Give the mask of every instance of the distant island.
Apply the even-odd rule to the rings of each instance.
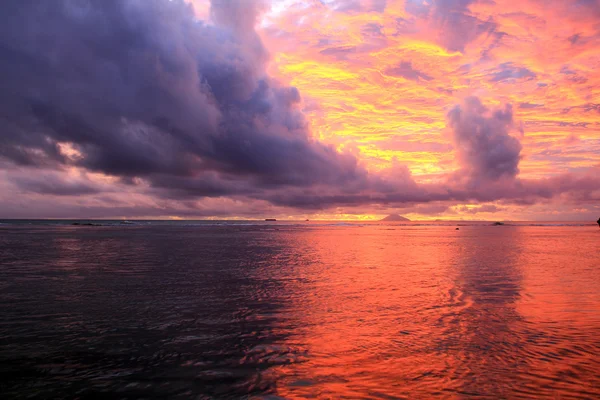
[[[381,221],[394,222],[404,221],[405,222],[410,222],[410,220],[409,219],[396,214],[391,214],[381,220]]]

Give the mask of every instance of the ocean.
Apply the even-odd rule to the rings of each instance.
[[[1,399],[92,398],[120,399],[155,398],[194,399],[423,399],[512,398],[587,399],[600,397],[600,229],[591,223],[507,223],[503,226],[465,222],[397,223],[166,221],[89,221],[103,226],[73,226],[74,221],[4,221],[0,221],[0,393]]]

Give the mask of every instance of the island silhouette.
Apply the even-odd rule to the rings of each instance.
[[[399,222],[401,221],[406,222],[410,222],[410,219],[404,217],[396,214],[391,214],[389,215],[381,220],[381,221],[392,222]]]

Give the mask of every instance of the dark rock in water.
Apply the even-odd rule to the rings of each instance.
[[[265,221],[269,221],[273,222],[277,220],[274,218],[266,218]]]
[[[71,224],[74,226],[102,226],[99,224],[89,223],[82,223],[76,222]]]
[[[495,222],[491,225],[496,226],[502,226],[505,224],[502,222]]]
[[[459,230],[458,226],[455,230]]]
[[[381,220],[381,221],[394,222],[400,222],[398,221],[405,222],[410,222],[410,220],[409,219],[396,214],[391,214]]]

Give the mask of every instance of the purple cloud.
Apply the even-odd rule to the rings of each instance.
[[[458,208],[458,211],[469,214],[488,213],[494,213],[499,212],[504,210],[504,208],[495,206],[496,205],[489,204],[487,205],[483,205],[475,207],[471,207],[471,208],[464,206]]]
[[[511,105],[506,105],[504,109],[492,111],[485,107],[477,97],[468,97],[462,105],[456,106],[448,113],[449,126],[452,130],[452,136],[458,158],[461,164],[462,172],[474,181],[495,181],[501,178],[515,178],[519,171],[518,166],[522,147],[518,139],[508,134],[514,123]]]
[[[159,216],[174,214],[185,216],[227,215],[227,210],[246,215],[259,215],[261,210],[319,210],[334,207],[371,205],[399,208],[404,205],[433,204],[420,210],[442,210],[441,202],[502,202],[524,204],[563,195],[578,201],[596,201],[599,174],[565,175],[537,182],[518,179],[521,143],[509,134],[514,125],[512,107],[491,111],[473,96],[448,112],[448,123],[461,169],[442,183],[417,184],[406,166],[394,165],[388,170],[369,174],[352,155],[343,154],[311,137],[301,106],[301,95],[295,88],[283,85],[266,74],[268,54],[253,27],[264,5],[255,1],[249,9],[246,2],[212,1],[213,25],[196,19],[190,6],[181,0],[150,0],[142,2],[92,0],[88,2],[20,0],[7,2],[0,16],[0,75],[2,79],[0,161],[6,179],[1,185],[46,196],[61,206],[53,213],[37,199],[14,199],[2,195],[5,216],[22,215],[21,204],[46,212],[46,216],[70,216],[66,198],[72,198],[79,211],[93,217],[118,215]],[[436,2],[433,18],[442,18],[449,33],[447,47],[458,50],[480,33],[481,22],[468,15],[469,1]],[[390,72],[415,81],[433,79],[406,61]],[[70,177],[71,170],[97,172],[116,177],[117,183],[101,186],[81,176]],[[496,79],[528,78],[531,73],[504,63]],[[229,200],[226,206],[198,207],[198,200],[214,201]],[[441,144],[418,142],[413,148],[449,150]],[[96,195],[117,190],[125,194],[106,202]],[[253,208],[246,212],[238,204],[250,204]],[[376,26],[369,26],[367,32],[376,33]]]
[[[359,167],[355,159],[311,139],[304,116],[299,108],[300,96],[295,88],[282,86],[265,74],[267,55],[253,27],[262,6],[255,1],[249,10],[246,3],[213,0],[211,11],[216,27],[197,21],[190,6],[182,1],[112,2],[96,1],[81,3],[66,1],[47,3],[28,1],[9,2],[0,18],[0,70],[5,88],[0,95],[0,104],[5,112],[0,127],[4,133],[0,148],[0,156],[16,165],[60,168],[71,165],[124,178],[124,182],[142,178],[152,187],[200,196],[234,195],[252,192],[248,185],[267,191],[286,186],[341,185],[365,180],[366,172]],[[62,143],[70,143],[78,157],[70,157],[62,151]]]
[[[68,177],[63,174],[48,171],[35,175],[13,171],[8,177],[8,181],[17,186],[21,191],[32,192],[45,195],[68,196],[74,196],[100,193],[107,189],[97,185],[87,179]]]
[[[434,0],[430,1],[412,0],[407,0],[405,4],[406,11],[417,18],[429,21],[438,31],[438,42],[451,51],[464,51],[465,46],[483,34],[490,34],[494,32],[496,28],[496,24],[491,20],[484,21],[472,16],[469,10],[469,6],[476,1],[472,0]]]
[[[387,0],[333,0],[330,4],[331,7],[337,11],[342,12],[350,13],[371,12],[383,13],[387,5]]]
[[[525,103],[520,103],[519,106],[520,109],[533,109],[543,107],[545,106],[543,104]]]
[[[500,64],[499,69],[495,72],[491,74],[490,81],[493,82],[504,82],[523,79],[529,80],[534,79],[538,76],[534,72],[524,67],[517,67],[512,63],[506,63]]]
[[[422,80],[429,81],[433,79],[432,77],[412,67],[412,63],[408,61],[402,61],[397,67],[389,68],[384,72],[389,75],[402,77],[409,80],[418,81]]]

